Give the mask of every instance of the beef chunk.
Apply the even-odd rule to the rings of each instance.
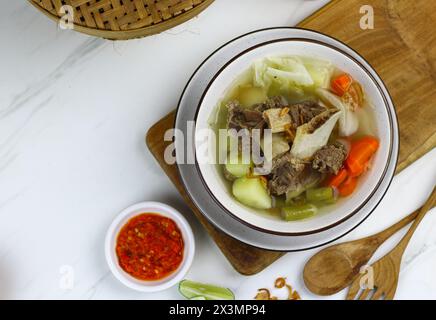
[[[295,128],[300,126],[310,121],[311,119],[325,111],[326,111],[326,108],[320,105],[314,101],[306,101],[299,103],[289,106],[289,113],[292,119],[293,125]]]
[[[334,142],[336,143],[325,146],[316,152],[313,159],[312,163],[312,167],[316,170],[322,173],[326,173],[337,174],[339,170],[340,170],[347,155],[346,147],[340,142]]]
[[[266,124],[262,113],[258,111],[252,109],[246,108],[241,107],[237,101],[232,101],[227,104],[228,110],[228,129],[234,129],[238,130],[245,129],[251,130],[252,129],[262,129]]]
[[[253,106],[253,109],[260,112],[264,112],[266,110],[274,108],[283,108],[289,105],[286,99],[282,96],[273,96],[275,97],[268,98],[266,102],[257,104]]]
[[[319,114],[314,117],[306,124],[307,128],[307,133],[312,133],[322,126],[328,121],[329,121],[331,117],[335,114],[339,112],[339,110],[337,109],[324,109],[326,110]]]
[[[290,153],[287,153],[273,160],[272,170],[268,184],[268,188],[271,194],[276,195],[281,195],[298,190],[304,190],[304,187],[318,180],[322,174],[312,169],[311,164],[292,157]]]

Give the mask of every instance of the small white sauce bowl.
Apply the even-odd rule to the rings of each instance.
[[[195,249],[195,242],[192,230],[189,224],[182,214],[173,208],[165,204],[157,202],[143,202],[131,206],[125,209],[114,219],[107,232],[105,240],[105,256],[110,269],[114,276],[123,284],[132,289],[143,292],[155,292],[164,290],[175,285],[183,279],[187,273],[193,261]],[[146,281],[137,279],[132,276],[123,270],[119,265],[116,250],[117,237],[122,227],[131,219],[138,215],[146,213],[154,213],[172,219],[180,229],[184,243],[184,248],[183,259],[179,267],[172,273],[163,279],[154,281]]]

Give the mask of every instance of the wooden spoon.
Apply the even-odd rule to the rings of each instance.
[[[372,270],[371,280],[362,278],[367,274],[363,274],[356,278],[351,285],[347,296],[347,300],[355,299],[364,300],[380,300],[378,299],[391,300],[394,298],[397,288],[402,258],[409,242],[417,228],[425,216],[436,204],[436,192],[434,189],[431,195],[424,205],[410,228],[406,234],[393,250],[370,266]]]
[[[331,295],[340,291],[350,285],[353,280],[360,272],[360,268],[366,264],[381,244],[398,231],[410,223],[418,216],[419,209],[387,229],[374,235],[358,240],[342,243],[325,248],[316,254],[306,263],[303,274],[304,281],[308,289],[315,294],[320,295]]]

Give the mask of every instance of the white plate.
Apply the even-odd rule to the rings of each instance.
[[[197,70],[190,80],[180,100],[175,127],[183,132],[185,137],[191,138],[190,143],[194,144],[195,134],[194,128],[186,126],[187,121],[195,119],[198,112],[203,97],[207,98],[206,91],[214,86],[214,80],[229,70],[229,74],[223,77],[223,81],[217,83],[209,102],[205,103],[201,106],[210,109],[213,105],[212,101],[221,94],[231,82],[226,81],[235,78],[242,70],[244,66],[248,67],[254,57],[282,51],[289,41],[301,43],[314,41],[335,48],[318,49],[334,58],[339,50],[348,59],[330,59],[340,68],[349,72],[365,85],[365,89],[371,91],[371,97],[386,100],[385,107],[378,110],[377,115],[381,114],[384,120],[378,122],[381,141],[391,141],[386,144],[387,148],[379,152],[376,161],[387,163],[386,167],[380,166],[374,178],[367,181],[370,190],[362,189],[358,203],[370,195],[370,199],[355,210],[360,205],[350,205],[350,211],[342,210],[336,215],[319,220],[315,225],[309,225],[286,229],[277,228],[277,235],[265,230],[258,230],[247,224],[247,212],[244,213],[244,218],[234,216],[237,209],[233,209],[230,215],[221,201],[215,201],[219,188],[212,188],[213,197],[207,191],[208,189],[196,166],[191,164],[180,164],[179,168],[182,180],[193,201],[213,224],[233,237],[254,246],[274,250],[302,250],[325,244],[342,236],[353,229],[367,217],[375,208],[385,193],[393,176],[398,156],[398,128],[394,108],[388,92],[380,78],[367,62],[350,48],[336,40],[316,32],[293,28],[273,28],[258,31],[248,34],[231,41],[212,54]],[[176,150],[183,147],[181,140],[176,140]],[[366,70],[365,74],[357,71],[358,67]],[[249,212],[253,219],[258,219],[253,213]],[[285,233],[295,233],[299,235],[289,235]],[[243,54],[248,58],[239,58]],[[305,50],[303,45],[298,50]],[[225,193],[217,196],[226,197]],[[204,117],[208,113],[205,108]],[[388,130],[382,126],[390,126]],[[305,54],[312,54],[309,50]]]

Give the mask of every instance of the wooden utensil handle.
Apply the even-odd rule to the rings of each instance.
[[[418,215],[420,211],[419,209],[413,212],[387,229],[384,230],[372,236],[371,237],[371,238],[376,239],[378,244],[382,244],[383,243],[394,234],[409,224],[414,220],[415,220]]]
[[[395,249],[393,250],[396,255],[402,256],[409,242],[420,223],[428,212],[429,211],[435,206],[436,202],[436,190],[433,186],[433,190],[430,196],[424,205],[421,209],[418,215],[410,228],[406,234]]]

